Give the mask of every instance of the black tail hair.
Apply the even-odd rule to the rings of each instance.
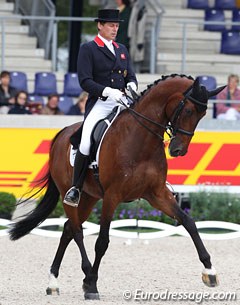
[[[45,220],[50,213],[54,210],[57,204],[59,197],[59,192],[49,172],[47,175],[43,178],[46,178],[48,182],[48,187],[44,196],[40,202],[35,209],[28,214],[27,213],[27,217],[13,224],[9,232],[10,238],[12,240],[16,240],[28,234],[33,229],[36,227]],[[46,186],[44,186],[40,189],[42,189]]]
[[[40,202],[34,210],[27,214],[25,218],[11,225],[11,229],[9,230],[10,240],[16,240],[30,233],[30,231],[36,227],[45,220],[48,216],[55,208],[57,204],[60,194],[54,181],[52,178],[49,168],[47,174],[39,180],[37,181],[36,186],[42,185],[39,190],[32,195],[26,199],[19,202],[21,203],[26,202],[40,192],[46,187],[48,187],[43,197]],[[56,135],[52,141],[51,146],[52,147],[55,141],[59,135],[65,128],[64,128]]]

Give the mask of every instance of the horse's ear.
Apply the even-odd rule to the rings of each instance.
[[[226,86],[227,85],[223,86],[222,86],[215,89],[211,91],[208,91],[208,96],[209,98],[214,96],[221,92]]]
[[[139,95],[133,90],[131,86],[129,86],[129,90],[132,96],[134,102],[138,101],[139,97]]]
[[[200,84],[199,78],[198,77],[194,80],[193,87],[194,88],[199,88]]]

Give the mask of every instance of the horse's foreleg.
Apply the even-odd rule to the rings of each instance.
[[[212,265],[210,255],[206,249],[200,237],[195,223],[193,219],[188,215],[177,205],[176,204],[175,211],[175,217],[179,222],[179,223],[183,225],[190,235],[194,243],[198,253],[200,261],[204,264],[204,269],[202,273],[202,279],[204,283],[205,284],[210,287],[214,287],[218,285],[219,284],[218,279],[215,268]]]
[[[200,261],[204,264],[204,269],[202,275],[202,279],[205,284],[210,287],[218,286],[218,281],[216,272],[211,263],[211,259],[209,254],[206,249],[200,237],[195,223],[193,219],[188,215],[180,208],[171,192],[168,190],[166,190],[164,196],[160,195],[159,197],[155,196],[152,196],[148,199],[152,206],[160,210],[172,218],[177,219],[179,223],[183,225],[190,235],[194,243],[199,256]]]
[[[59,274],[59,269],[66,249],[68,245],[73,238],[73,232],[69,222],[69,220],[67,220],[64,225],[63,231],[57,251],[51,267],[50,270],[49,279],[49,283],[48,287],[46,291],[48,295],[51,295],[55,293],[59,294],[59,290],[58,283],[57,279]]]
[[[105,253],[108,247],[109,241],[109,234],[110,220],[109,223],[105,223],[104,225],[101,225],[101,227],[98,238],[97,238],[95,246],[95,260],[91,271],[87,277],[85,278],[83,287],[85,294],[84,293],[85,299],[99,299],[99,296],[97,288],[98,272],[99,267],[101,260]]]
[[[97,288],[98,272],[101,260],[105,253],[108,247],[109,243],[109,231],[110,225],[115,208],[115,204],[114,206],[112,201],[110,205],[110,200],[107,204],[107,200],[103,200],[103,205],[100,226],[100,230],[99,235],[96,241],[95,248],[95,258],[94,263],[92,269],[90,273],[86,278],[84,283],[85,299],[99,299],[99,296]]]

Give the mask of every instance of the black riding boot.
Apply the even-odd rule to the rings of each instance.
[[[76,155],[74,163],[72,187],[69,189],[65,195],[63,202],[68,205],[75,207],[77,207],[79,203],[82,189],[85,177],[88,169],[89,161],[89,156],[83,155],[78,148]]]

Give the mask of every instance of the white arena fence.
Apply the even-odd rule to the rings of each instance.
[[[159,222],[154,221],[131,219],[126,219],[124,220],[116,220],[111,222],[110,232],[110,236],[120,237],[130,239],[143,239],[147,240],[151,239],[155,239],[168,236],[177,235],[186,237],[190,237],[188,233],[183,226],[175,226]],[[214,234],[212,233],[200,233],[201,238],[207,240],[223,240],[236,238],[240,238],[240,225],[232,223],[220,221],[200,221],[195,223],[198,229],[218,229],[229,230],[233,232],[221,233]],[[44,221],[39,227],[32,230],[30,234],[47,237],[55,237],[60,238],[62,233],[61,231],[46,230],[44,227],[55,226],[63,226],[67,219],[65,218],[49,218]],[[84,232],[84,236],[96,234],[99,232],[100,226],[96,224],[89,222],[84,222],[83,227]],[[0,226],[7,228],[5,229],[0,229],[0,236],[4,236],[8,235],[8,231],[10,226],[13,222],[9,220],[4,219],[0,219]],[[126,227],[155,229],[159,231],[153,232],[142,233],[140,232],[131,232],[117,229]]]

